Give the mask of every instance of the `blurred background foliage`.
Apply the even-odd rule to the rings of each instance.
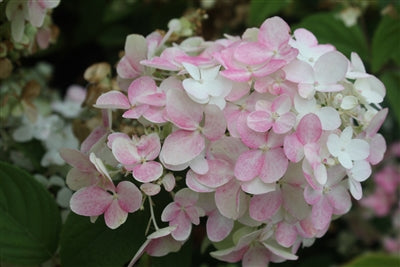
[[[247,27],[258,27],[267,17],[279,15],[292,27],[292,31],[300,27],[306,28],[315,34],[320,43],[330,43],[347,56],[353,51],[358,53],[366,66],[367,72],[373,74],[383,81],[387,90],[387,96],[382,106],[390,108],[389,116],[383,127],[382,132],[389,144],[400,139],[400,17],[400,0],[344,0],[340,1],[324,0],[158,0],[63,0],[53,13],[53,20],[60,30],[59,39],[55,45],[28,58],[21,59],[21,66],[33,66],[39,61],[45,61],[54,66],[54,75],[51,81],[51,86],[63,90],[72,84],[87,85],[82,73],[95,62],[109,62],[112,66],[116,64],[124,48],[125,39],[128,34],[135,33],[146,35],[157,29],[166,30],[168,21],[202,8],[206,14],[198,33],[207,40],[214,40],[221,37],[223,33],[239,36]],[[379,234],[387,232],[390,227],[390,218],[378,218],[368,222],[364,221],[356,207],[351,213],[333,222],[327,234],[310,248],[300,249],[298,261],[279,264],[271,264],[271,266],[330,266],[335,265],[360,266],[400,266],[398,255],[390,256],[381,253]],[[77,216],[70,216],[66,223],[70,226],[61,234],[61,242],[68,243],[71,239],[80,237],[84,240],[88,241],[78,233],[87,228],[86,236],[93,238],[101,234],[100,241],[95,243],[75,242],[78,246],[61,252],[61,260],[75,253],[73,249],[88,252],[83,256],[90,260],[86,266],[100,266],[105,257],[109,262],[127,262],[119,256],[121,251],[134,253],[135,245],[119,242],[101,222],[93,225]],[[200,241],[204,235],[204,229],[199,227],[194,230],[193,238],[181,251],[160,259],[150,259],[144,256],[141,261],[142,265],[162,266],[172,266],[179,262],[183,266],[240,266],[233,264],[221,264],[209,257],[206,252],[212,249]],[[100,248],[106,253],[111,248],[116,254],[97,257]],[[73,261],[64,266],[75,266]],[[140,245],[142,240],[132,240]]]

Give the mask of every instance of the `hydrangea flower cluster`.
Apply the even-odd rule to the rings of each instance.
[[[144,201],[149,201],[154,231],[133,258],[131,265],[145,252],[153,256],[162,256],[178,249],[189,238],[193,225],[199,225],[201,217],[206,217],[207,237],[213,242],[225,241],[225,246],[210,254],[217,259],[229,262],[242,261],[243,266],[265,266],[269,263],[297,259],[296,253],[301,245],[310,246],[314,239],[324,235],[333,219],[348,212],[351,206],[351,196],[357,200],[362,198],[362,183],[371,175],[371,166],[381,161],[386,148],[385,140],[378,131],[389,111],[379,106],[385,95],[385,86],[374,76],[367,73],[359,56],[352,52],[350,61],[330,44],[319,44],[315,36],[306,29],[296,29],[292,35],[288,24],[278,16],[267,19],[259,28],[248,28],[242,36],[230,36],[211,42],[198,37],[187,38],[180,43],[168,44],[168,37],[182,30],[178,19],[169,23],[169,30],[164,36],[155,31],[146,37],[134,34],[128,36],[125,45],[125,54],[117,65],[118,80],[121,90],[113,90],[101,95],[94,106],[108,113],[112,110],[123,110],[115,125],[122,121],[145,127],[145,134],[138,136],[116,131],[111,127],[110,116],[105,115],[103,124],[96,128],[83,143],[80,151],[68,149],[61,151],[62,157],[74,167],[67,176],[67,183],[75,192],[71,199],[71,209],[78,214],[93,218],[104,214],[106,225],[113,229],[124,223],[129,213],[137,212]],[[160,219],[169,226],[159,229],[153,210],[153,197],[162,190],[171,192],[172,201],[165,206]],[[184,180],[175,179],[183,174]]]

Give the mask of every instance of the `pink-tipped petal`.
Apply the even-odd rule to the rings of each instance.
[[[138,155],[137,150],[135,146],[131,140],[128,140],[122,137],[118,137],[113,141],[112,146],[112,150],[113,154],[117,160],[121,163],[125,165],[131,165],[136,163],[140,161],[140,156]]]
[[[95,169],[94,165],[90,162],[89,157],[81,152],[78,151],[78,150],[66,148],[62,148],[61,150],[60,148],[60,156],[69,164],[78,169],[82,172],[91,172],[95,170]]]
[[[161,176],[163,172],[163,168],[161,164],[157,162],[153,161],[148,161],[137,165],[132,168],[132,173],[134,178],[138,181],[145,183],[151,182],[156,180],[161,177]]]
[[[304,156],[304,152],[303,145],[299,140],[296,134],[294,134],[287,136],[284,140],[284,150],[285,154],[290,161],[295,162],[299,162]]]
[[[218,210],[214,210],[211,214],[208,215],[208,218],[206,226],[208,239],[209,238],[212,242],[217,242],[221,241],[227,237],[232,230],[233,229],[234,221],[225,217],[220,214]]]
[[[103,189],[99,187],[95,186],[86,187],[79,190],[71,196],[70,205],[72,211],[80,215],[87,216],[97,216],[103,214],[111,204],[113,200],[113,196]]]
[[[273,124],[273,120],[271,116],[268,112],[263,111],[259,110],[261,111],[254,111],[249,114],[247,118],[247,126],[251,129],[257,132],[262,132],[262,133],[267,131],[271,128]]]
[[[166,110],[170,121],[182,129],[189,130],[195,130],[202,119],[203,115],[203,107],[199,104],[195,103],[188,97],[184,91],[175,89],[167,90],[167,99]]]
[[[322,127],[321,122],[317,115],[311,113],[306,115],[300,120],[300,121],[296,131],[296,134],[299,140],[302,144],[312,143],[318,141],[322,133]]]
[[[104,215],[105,222],[107,226],[111,229],[116,229],[126,221],[128,214],[129,213],[122,209],[118,203],[118,201],[114,200],[108,208]]]
[[[226,130],[226,121],[223,113],[217,106],[213,105],[207,105],[204,110],[205,114],[205,122],[202,133],[210,140],[213,141],[217,140],[223,136]]]
[[[251,150],[245,152],[241,154],[236,162],[235,168],[234,171],[236,178],[241,181],[249,181],[256,177],[259,174],[264,163],[264,159],[263,154],[261,150]]]
[[[311,219],[313,224],[316,229],[321,230],[325,228],[329,225],[332,216],[333,208],[330,204],[327,198],[323,197],[315,204],[314,203],[311,214]]]
[[[136,185],[128,181],[121,181],[117,186],[116,191],[118,195],[118,202],[120,207],[125,211],[131,213],[137,211],[141,206],[142,199],[142,195],[138,188],[137,189]]]
[[[101,95],[96,101],[95,107],[105,109],[128,109],[130,108],[130,104],[127,97],[121,92],[119,91],[111,91]]]
[[[293,245],[297,238],[297,234],[296,227],[283,221],[279,223],[275,233],[277,242],[281,245],[285,247],[290,247]]]
[[[247,208],[248,202],[248,198],[246,194],[241,190],[240,185],[233,180],[218,188],[217,189],[215,195],[215,202],[220,213],[224,216],[231,219],[237,219],[242,216],[245,212]]]
[[[165,163],[171,165],[180,165],[188,162],[192,160],[202,152],[205,147],[205,142],[204,138],[200,133],[196,132],[191,132],[182,130],[178,130],[168,136],[165,140],[162,148],[160,154],[160,159]]]
[[[177,226],[177,228],[171,234],[174,239],[178,241],[183,241],[187,239],[190,235],[192,228],[192,224],[190,220],[188,220],[184,211],[180,211],[175,218],[171,221],[170,222],[170,226]]]
[[[250,202],[249,209],[250,217],[258,221],[264,221],[270,218],[277,212],[280,207],[282,203],[282,195],[280,191],[274,191],[265,194],[253,196]]]
[[[282,148],[274,148],[265,153],[263,166],[261,168],[259,176],[262,181],[266,183],[272,183],[278,181],[285,173],[287,169],[288,165],[288,160],[286,157]]]

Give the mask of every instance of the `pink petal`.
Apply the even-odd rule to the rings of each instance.
[[[262,132],[262,133],[267,131],[271,128],[273,124],[273,120],[268,112],[263,111],[259,110],[261,111],[254,111],[249,114],[247,118],[247,126],[251,129],[257,132]]]
[[[365,131],[367,136],[367,137],[371,137],[375,136],[385,120],[387,116],[388,112],[388,108],[383,108],[385,109],[380,110],[372,119],[367,127]]]
[[[305,202],[303,194],[303,190],[301,187],[293,186],[289,184],[285,184],[282,188],[283,202],[283,206],[287,212],[291,214],[294,217],[299,220],[301,220],[308,216],[308,215],[311,210],[309,205]]]
[[[249,147],[250,148],[256,148],[256,149],[265,144],[266,140],[266,137],[264,133],[259,133],[252,130],[247,126],[247,115],[246,113],[242,113],[237,120],[237,130],[243,143]]]
[[[87,154],[88,154],[91,148],[103,137],[108,133],[108,129],[107,129],[102,125],[97,127],[86,137],[86,138],[82,143],[80,149],[82,153]]]
[[[107,145],[110,149],[112,149],[112,145],[115,139],[116,140],[118,138],[123,138],[131,142],[132,140],[127,134],[120,132],[115,132],[108,135],[107,140],[108,140]]]
[[[243,256],[242,263],[242,267],[255,267],[268,266],[268,265],[270,258],[268,250],[264,247],[256,246],[251,246],[248,250]]]
[[[210,253],[212,257],[213,257],[219,260],[228,262],[232,263],[240,261],[245,253],[249,248],[249,246],[245,246],[247,247],[238,248],[234,247],[222,250],[214,251]]]
[[[289,112],[282,115],[278,118],[277,119],[273,125],[273,131],[278,134],[281,134],[289,132],[292,129],[296,122],[296,116],[294,113],[290,112]]]
[[[310,47],[313,46],[318,45],[318,42],[316,38],[311,32],[306,29],[302,28],[301,28],[294,30],[294,35],[297,41],[301,43]]]
[[[185,207],[191,206],[195,205],[198,199],[199,195],[198,193],[191,190],[187,188],[183,188],[176,193],[174,199],[177,204],[178,202],[180,206]]]
[[[178,241],[182,241],[186,240],[189,236],[191,232],[192,228],[192,223],[188,219],[184,211],[180,211],[174,219],[170,221],[170,226],[177,226],[177,228],[171,234],[174,239]]]
[[[272,104],[271,109],[272,112],[276,112],[280,115],[289,112],[292,106],[292,101],[289,95],[285,94],[281,95],[276,98],[275,99]]]
[[[279,244],[285,247],[290,247],[293,245],[297,238],[297,234],[296,227],[283,221],[281,221],[278,225],[278,226],[275,232],[276,239]]]
[[[72,211],[80,215],[87,216],[97,216],[103,214],[113,201],[113,196],[103,189],[99,187],[95,186],[86,187],[79,190],[72,195],[70,202],[70,206]]]
[[[370,144],[370,148],[369,157],[366,159],[373,165],[375,165],[382,161],[385,152],[387,147],[386,142],[384,138],[381,134],[376,134],[370,141],[369,146]]]
[[[198,175],[196,176],[196,180],[207,187],[216,188],[225,184],[234,177],[231,169],[231,165],[227,162],[223,160],[216,159],[214,160],[208,160],[209,167],[209,171],[206,174],[202,175]]]
[[[136,144],[138,152],[139,155],[147,160],[154,160],[159,154],[161,148],[160,139],[160,138],[157,133],[152,133],[148,135],[142,135],[139,142]]]
[[[141,96],[145,95],[149,95],[153,93],[156,93],[157,89],[156,83],[155,82],[151,77],[147,76],[143,76],[143,77],[138,78],[131,83],[128,89],[128,98],[130,103],[133,104],[137,103]]]
[[[149,196],[153,196],[158,194],[161,190],[161,186],[157,184],[149,183],[145,183],[140,186],[140,190],[144,192],[144,194],[148,195]]]
[[[330,223],[332,215],[333,209],[329,202],[327,198],[322,197],[318,202],[314,205],[313,206],[311,214],[311,219],[313,224],[316,229],[321,230],[328,226]]]
[[[215,189],[208,187],[204,185],[197,180],[197,174],[195,173],[191,170],[189,170],[186,175],[186,179],[185,180],[187,187],[196,192],[202,193],[213,192]]]
[[[122,137],[117,137],[112,143],[112,152],[116,159],[121,163],[125,165],[131,165],[136,163],[140,161],[140,157],[137,152],[137,150],[135,146],[131,140],[128,140]]]
[[[140,61],[146,58],[147,54],[147,45],[146,40],[143,36],[136,34],[132,34],[127,36],[125,44],[125,55],[117,65],[117,72],[119,76],[126,79],[130,79],[135,78],[141,74],[144,70],[144,67],[140,63]]]
[[[180,241],[175,240],[172,236],[169,235],[167,236],[155,239],[152,239],[148,245],[145,249],[146,253],[148,253],[150,256],[159,257],[165,256],[171,252],[175,252],[179,251],[182,245],[182,242]]]
[[[159,92],[161,93],[154,93],[145,95],[141,95],[135,98],[135,100],[141,103],[150,105],[155,106],[165,106],[166,102],[166,94],[163,92]]]
[[[118,201],[114,200],[111,204],[106,211],[104,215],[105,222],[108,227],[112,229],[116,229],[126,221],[128,214],[129,213],[125,211],[119,206]]]
[[[117,186],[116,191],[118,195],[118,203],[121,208],[122,209],[127,212],[130,213],[137,211],[141,206],[142,204],[142,195],[138,188],[137,189],[136,185],[128,181],[121,181]]]
[[[138,181],[145,183],[151,182],[156,180],[161,177],[161,176],[163,172],[163,168],[161,164],[157,162],[153,161],[148,161],[137,165],[132,168],[132,173],[134,178]]]
[[[196,132],[191,132],[183,130],[179,130],[169,135],[165,140],[159,156],[162,161],[163,162],[170,165],[180,165],[188,162],[192,160],[202,152],[205,147],[205,142],[204,138],[200,133]]]
[[[245,70],[237,69],[227,69],[220,72],[221,75],[233,81],[238,82],[245,82],[249,81],[251,77],[251,73]]]
[[[206,226],[208,239],[209,238],[212,242],[217,242],[221,241],[227,237],[232,230],[233,229],[234,221],[223,216],[217,211],[219,210],[215,210],[210,214],[209,213],[208,218]]]
[[[281,178],[285,173],[287,169],[288,165],[288,161],[286,157],[282,148],[274,148],[265,153],[264,162],[262,168],[261,168],[259,176],[262,181],[266,183],[271,183],[275,182]]]
[[[117,65],[117,72],[119,76],[120,77],[126,79],[132,79],[137,77],[140,76],[141,72],[142,71],[139,71],[135,65],[137,64],[132,64],[130,60],[127,56],[125,56],[121,58]]]
[[[264,159],[263,154],[261,150],[252,150],[244,152],[240,155],[236,163],[234,171],[236,178],[241,181],[247,181],[251,180],[257,176],[259,174],[264,163]]]
[[[193,102],[182,90],[172,89],[167,91],[167,101],[166,110],[170,121],[182,129],[189,130],[195,130],[202,119],[203,115],[203,110],[202,106],[198,104]]]
[[[140,118],[140,116],[144,115],[144,114],[149,108],[149,106],[145,104],[140,104],[138,105],[137,105],[124,112],[122,116],[124,118],[136,119]]]
[[[82,172],[78,169],[76,168],[72,168],[68,173],[66,179],[66,183],[69,188],[73,190],[78,190],[84,187],[87,187],[93,185],[98,182],[97,181],[98,177],[96,177],[96,172]]]
[[[299,140],[296,134],[294,134],[287,136],[284,140],[284,150],[285,154],[290,161],[295,162],[299,162],[304,156],[304,152],[303,145]]]
[[[346,187],[340,185],[333,188],[331,188],[331,190],[327,196],[327,200],[328,199],[330,204],[333,208],[333,214],[335,214],[339,215],[347,213],[350,209],[352,204],[350,196]]]
[[[204,110],[205,114],[205,123],[202,132],[209,140],[213,141],[217,140],[223,136],[226,130],[226,121],[223,113],[217,106],[213,105],[207,105]]]
[[[236,219],[242,216],[246,210],[248,203],[246,194],[241,190],[240,185],[233,180],[218,188],[217,189],[215,195],[215,202],[220,213],[224,216],[231,219]]]
[[[282,202],[282,196],[280,191],[275,191],[260,195],[256,195],[251,198],[249,208],[250,217],[258,221],[264,221],[272,217],[278,210],[281,206]]]
[[[66,148],[62,148],[59,153],[62,158],[69,164],[78,169],[82,172],[91,172],[95,171],[95,167],[94,166],[90,161],[88,156],[77,150],[73,149]]]
[[[260,28],[258,35],[258,41],[263,44],[268,46],[271,50],[274,49],[278,49],[282,44],[287,43],[290,38],[289,31],[290,33],[290,28],[286,22],[282,18],[275,16],[264,21]]]
[[[176,182],[174,175],[172,173],[168,173],[163,177],[162,182],[162,183],[166,191],[168,192],[172,191],[175,186]]]
[[[161,220],[165,222],[170,221],[176,217],[177,217],[178,213],[181,211],[181,207],[174,202],[170,203],[164,208],[164,209],[161,215]]]
[[[302,144],[313,143],[318,141],[322,133],[322,126],[320,121],[317,115],[316,115],[312,113],[305,115],[300,121],[298,126],[296,130],[296,134],[299,140]]]
[[[247,43],[243,42],[236,48],[234,53],[233,55],[235,59],[236,60],[247,65],[257,65],[266,62],[271,56],[267,53],[264,52],[268,49],[265,46],[260,43],[254,42],[249,42]]]
[[[119,91],[111,91],[101,95],[96,101],[95,107],[99,108],[116,109],[128,109],[130,108],[130,104],[127,97],[121,92]]]

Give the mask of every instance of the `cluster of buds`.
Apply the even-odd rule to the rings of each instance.
[[[137,212],[145,200],[149,201],[154,233],[148,236],[147,240],[133,259],[131,265],[145,252],[153,256],[161,256],[178,249],[190,236],[193,224],[198,226],[201,217],[206,217],[207,237],[213,242],[225,241],[224,246],[210,255],[227,263],[242,261],[243,266],[264,266],[269,262],[278,262],[297,259],[296,253],[301,244],[310,246],[314,239],[324,235],[333,219],[348,212],[351,206],[351,196],[358,200],[362,197],[361,183],[371,175],[371,166],[381,161],[386,148],[385,140],[378,131],[389,111],[379,106],[385,95],[385,87],[376,77],[367,73],[359,56],[352,52],[350,61],[330,44],[320,44],[312,33],[305,29],[297,29],[292,35],[286,22],[278,17],[268,18],[259,28],[248,28],[241,37],[230,36],[211,42],[198,37],[190,37],[177,44],[167,42],[172,33],[181,31],[181,24],[176,19],[169,24],[169,31],[163,36],[156,31],[145,37],[133,34],[126,38],[125,54],[117,65],[119,90],[110,91],[99,96],[94,107],[104,110],[104,123],[96,128],[83,143],[80,151],[68,149],[61,150],[62,157],[74,167],[67,176],[67,183],[75,192],[70,201],[72,211],[81,215],[95,217],[104,214],[106,226],[115,229],[125,222],[129,213]],[[109,114],[114,110],[123,110],[122,117],[117,117],[117,121],[130,121],[132,125],[141,124],[145,132],[140,136],[113,131]],[[153,203],[152,198],[163,190],[171,192],[172,203]],[[152,205],[165,206],[160,219],[170,226],[159,229]]]

